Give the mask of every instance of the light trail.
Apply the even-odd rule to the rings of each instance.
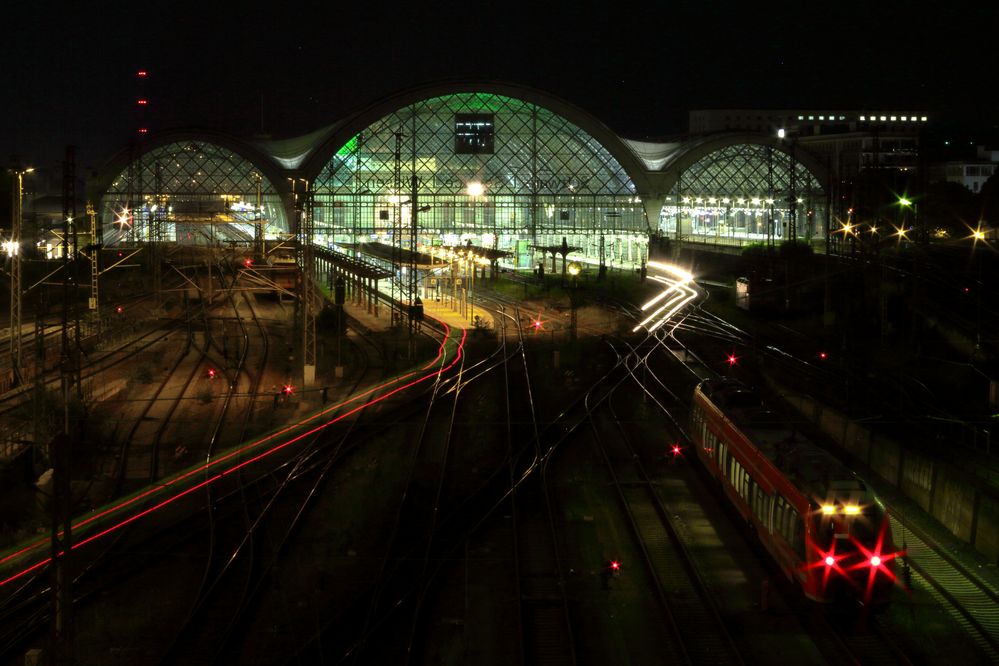
[[[649,332],[653,332],[671,318],[697,296],[697,292],[688,284],[693,281],[693,276],[690,272],[678,267],[660,262],[650,261],[647,266],[661,270],[675,277],[655,275],[650,278],[667,286],[665,290],[641,306],[641,310],[645,311],[654,306],[664,299],[668,299],[665,304],[656,309],[645,319],[632,329],[635,333],[658,318],[659,320],[652,326],[648,328]]]
[[[93,515],[74,523],[72,527],[74,532],[102,518],[117,513],[159,493],[164,493],[180,482],[200,473],[216,467],[246,452],[259,448],[263,445],[345,406],[356,402],[373,393],[403,381],[436,365],[441,360],[451,336],[451,329],[444,321],[434,319],[444,327],[445,334],[434,359],[423,367],[378,385],[351,398],[330,406],[296,423],[285,427],[258,440],[228,452],[222,456],[167,480]],[[398,393],[442,374],[452,368],[462,357],[467,330],[463,329],[455,351],[455,357],[449,364],[373,398],[337,416],[255,455],[191,487],[184,490],[73,544],[71,549],[75,550],[113,532],[249,465],[269,456],[358,412]],[[50,544],[49,537],[36,541],[0,559],[1,566]],[[50,563],[50,556],[0,581],[0,588]]]

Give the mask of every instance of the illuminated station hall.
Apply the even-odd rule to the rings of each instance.
[[[256,259],[272,263],[294,259],[294,238],[324,253],[316,265],[316,280],[339,258],[369,262],[385,272],[376,289],[406,301],[427,293],[429,275],[438,289],[462,269],[455,257],[460,251],[473,272],[559,270],[567,249],[574,261],[606,269],[640,269],[648,260],[650,239],[734,244],[779,243],[792,237],[822,245],[829,225],[828,169],[790,136],[759,130],[714,131],[657,143],[624,140],[587,112],[540,91],[516,85],[435,85],[398,94],[305,136],[281,140],[244,140],[215,133],[190,132],[154,134],[112,159],[96,184],[101,232],[106,248],[158,241],[195,245],[253,246]]]

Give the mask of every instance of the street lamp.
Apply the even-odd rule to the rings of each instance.
[[[926,240],[921,232],[918,228],[919,221],[918,214],[918,203],[903,195],[898,198],[898,205],[902,208],[911,208],[912,212],[913,227],[917,228],[916,238],[917,242],[922,242]]]

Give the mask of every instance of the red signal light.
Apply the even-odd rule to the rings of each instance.
[[[616,572],[620,570],[620,563],[617,561],[611,561],[610,565],[612,570]]]
[[[286,396],[290,396],[293,392],[293,388],[291,385],[287,384],[282,387],[282,393]]]
[[[673,444],[671,448],[671,452],[674,457],[676,457],[681,455],[681,448],[678,444]]]
[[[252,261],[250,258],[246,258],[243,262],[244,266],[248,268],[252,266]]]
[[[730,368],[737,364],[738,360],[738,357],[733,353],[732,353],[727,356],[727,361],[729,365]]]
[[[207,374],[209,379],[214,379],[216,375],[216,373],[214,369],[209,369]]]
[[[835,562],[836,562],[835,558],[831,555],[825,557],[824,563],[825,561],[826,566],[830,567],[834,566]]]
[[[118,314],[122,314],[124,310],[123,308],[124,307],[119,305],[119,306],[116,307],[116,313]]]
[[[822,361],[823,360],[827,359],[827,353],[823,351],[819,353],[819,357]]]
[[[870,559],[870,563],[871,567],[879,567],[882,562],[882,558],[877,555],[873,555]]]

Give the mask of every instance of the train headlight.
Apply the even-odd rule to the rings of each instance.
[[[821,510],[823,515],[833,515],[836,511],[835,505],[829,504],[825,504],[821,506]]]
[[[845,505],[844,510],[845,514],[851,516],[855,516],[860,514],[860,507],[857,505]]]

